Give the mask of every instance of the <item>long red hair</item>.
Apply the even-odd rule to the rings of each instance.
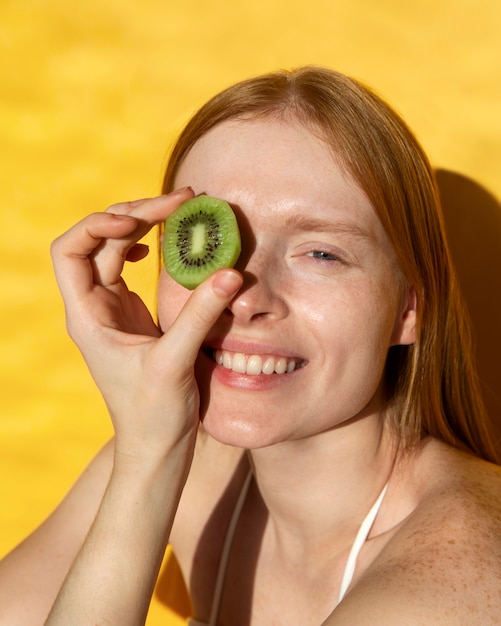
[[[306,67],[273,73],[243,81],[226,89],[207,102],[189,121],[174,147],[165,173],[163,192],[173,190],[177,169],[195,142],[210,129],[227,120],[272,117],[302,124],[318,134],[332,146],[333,152],[367,194],[394,247],[403,273],[417,293],[418,337],[414,345],[392,347],[388,356],[387,371],[388,404],[387,417],[405,447],[410,447],[428,434],[491,461],[498,460],[489,435],[488,423],[473,362],[469,324],[460,295],[446,240],[437,186],[428,158],[404,121],[376,94],[358,81],[326,68]]]

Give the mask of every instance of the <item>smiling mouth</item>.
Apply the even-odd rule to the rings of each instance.
[[[306,365],[306,361],[296,358],[291,358],[269,355],[248,355],[241,353],[222,350],[215,350],[213,353],[213,358],[216,363],[221,366],[236,373],[258,376],[262,374],[268,375],[279,374],[286,374],[302,368]]]

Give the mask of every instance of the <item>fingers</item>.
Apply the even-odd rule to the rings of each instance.
[[[215,273],[195,289],[178,316],[160,342],[159,346],[168,344],[169,354],[176,354],[176,358],[185,360],[180,366],[192,367],[197,357],[201,346],[211,329],[242,285],[243,279],[239,273],[231,269],[223,269]]]
[[[159,196],[152,198],[146,198],[130,202],[117,203],[109,207],[105,212],[117,214],[127,214],[147,223],[151,226],[164,220],[169,214],[175,210],[180,203],[194,196],[194,193],[191,187],[185,187],[174,191],[168,194]]]
[[[137,247],[136,242],[144,236],[153,225],[162,221],[185,200],[193,196],[193,192],[189,187],[163,196],[113,205],[106,212],[89,215],[54,242],[51,249],[57,279],[61,289],[68,294],[75,290],[84,291],[96,284],[108,287],[118,284],[124,262],[128,257],[134,261],[144,257],[147,252],[143,246]]]
[[[183,202],[194,195],[191,188],[183,188],[170,194],[128,203],[121,203],[110,207],[106,211],[116,214],[125,214],[138,220],[137,229],[128,236],[124,237],[119,240],[111,239],[104,241],[95,251],[93,258],[97,283],[108,286],[113,285],[118,280],[125,260],[130,250],[135,244],[140,239],[150,230],[152,226],[161,222]],[[131,260],[138,260],[134,253]]]
[[[73,292],[86,292],[96,283],[95,269],[89,258],[105,239],[121,239],[128,236],[138,228],[137,218],[125,215],[101,214],[97,213],[87,217],[53,242],[51,250],[55,270],[56,278],[63,295],[69,295]]]
[[[132,262],[136,262],[141,260],[145,258],[149,253],[149,246],[147,245],[138,243],[133,245],[129,250],[126,255],[126,260]]]

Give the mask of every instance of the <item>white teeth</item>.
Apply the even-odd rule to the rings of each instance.
[[[288,364],[287,359],[284,358],[284,357],[280,357],[282,358],[278,359],[275,365],[274,371],[278,374],[284,374],[288,369]],[[295,365],[294,361],[291,361],[294,370],[295,366]]]
[[[262,360],[261,356],[257,355],[251,355],[247,360],[246,373],[252,375],[257,375],[261,374],[262,368]]]
[[[238,373],[246,373],[247,362],[245,355],[240,353],[236,353],[233,355],[232,370]]]
[[[275,369],[275,359],[272,357],[268,357],[265,361],[263,365],[262,372],[265,374],[270,375],[274,373]]]
[[[228,353],[224,353],[223,356],[223,361],[222,363],[225,368],[230,369],[231,369],[232,365],[232,358],[230,354]]]
[[[290,373],[299,368],[304,366],[304,362],[298,362],[294,359],[288,359],[285,357],[281,357],[254,355],[247,356],[242,353],[236,353],[217,350],[214,356],[216,362],[220,365],[235,372],[250,375],[257,375],[264,374],[266,375]]]

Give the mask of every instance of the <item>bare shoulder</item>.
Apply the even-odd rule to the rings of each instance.
[[[460,625],[480,624],[487,626],[498,624],[501,609],[501,468],[457,451],[437,442],[432,442],[417,463],[415,480],[422,485],[417,504],[407,517],[400,522],[378,555],[362,574],[350,593],[326,623],[339,626],[352,623],[390,626],[435,624]]]

